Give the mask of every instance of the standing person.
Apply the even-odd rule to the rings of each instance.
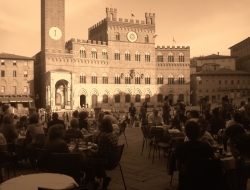
[[[3,104],[0,100],[0,125],[2,122],[4,114],[3,109]]]
[[[130,119],[130,123],[131,127],[133,127],[135,118],[136,110],[136,108],[135,108],[133,103],[132,102],[130,108],[129,106]]]
[[[67,111],[66,113],[66,119],[68,123],[69,121],[69,115]]]
[[[11,117],[9,115],[5,115],[3,119],[3,122],[0,127],[0,134],[1,132],[4,136],[8,144],[9,143],[10,143],[14,142],[17,137],[18,139],[18,135],[16,130],[13,124]]]
[[[250,98],[248,98],[248,101],[246,105],[245,103],[245,108],[246,114],[249,118],[250,116]]]
[[[162,105],[163,115],[162,115],[164,122],[164,124],[169,125],[170,123],[169,124],[170,112],[171,111],[168,100],[168,96],[165,96],[163,106]]]
[[[140,112],[142,120],[142,126],[145,126],[146,125],[146,121],[147,107],[147,102],[144,102],[141,107],[140,110]]]

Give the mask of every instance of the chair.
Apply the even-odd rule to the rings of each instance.
[[[85,173],[81,172],[80,169],[80,154],[78,153],[52,153],[50,157],[49,170],[50,173],[58,173],[67,175],[72,177],[77,183],[81,185],[85,177]]]
[[[149,136],[149,134],[147,128],[148,127],[142,126],[141,128],[143,136],[143,141],[141,155],[142,155],[144,148],[145,144],[147,147],[148,141],[152,140]]]
[[[110,155],[106,163],[104,160],[96,159],[89,159],[88,164],[88,168],[89,168],[93,171],[97,173],[99,173],[99,171],[108,170],[114,170],[118,165],[122,176],[123,182],[125,189],[126,190],[126,185],[122,169],[120,162],[124,147],[124,144],[120,145],[118,145],[114,147],[113,153],[111,154]],[[97,176],[101,178],[103,177],[101,176]]]
[[[70,143],[70,139],[76,139],[76,135],[74,134],[65,134],[64,136],[64,140],[69,144]]]
[[[217,190],[222,189],[222,185],[224,181],[224,172],[222,168],[220,159],[191,159],[187,161],[183,167],[184,169],[180,172],[179,179],[179,190],[191,190],[189,189],[196,190],[202,189],[205,190],[212,190],[210,189]]]
[[[152,142],[153,148],[153,156],[152,163],[154,163],[154,155],[156,151],[157,147],[159,151],[159,159],[160,157],[160,150],[158,144],[161,143],[162,143],[161,145],[162,147],[166,147],[167,149],[168,145],[165,141],[164,143],[164,130],[161,128],[155,128],[152,133],[152,135],[154,135]],[[150,158],[150,157],[152,146],[150,146],[149,154],[148,158]]]
[[[7,150],[10,154],[9,160],[11,168],[12,168],[14,173],[14,177],[16,176],[15,165],[15,160],[17,163],[17,158],[15,152],[15,144],[13,143],[7,143]]]
[[[7,151],[0,151],[0,169],[6,169],[7,173],[7,179],[9,179],[9,171],[11,164],[11,156],[9,152]],[[6,179],[2,179],[3,181]],[[14,174],[15,176],[15,173]]]
[[[128,147],[128,143],[126,137],[125,131],[126,127],[126,123],[124,122],[120,124],[119,123],[120,132],[119,136],[123,134],[124,135],[127,147]]]
[[[38,167],[37,173],[41,172],[39,171],[45,172],[49,172],[49,167],[50,159],[52,152],[55,152],[55,150],[51,149],[44,149],[36,148],[36,157],[37,155],[36,160],[36,167]]]
[[[175,150],[178,144],[179,143],[184,142],[185,137],[175,137],[177,138],[172,138],[169,143],[169,152],[167,164],[167,169],[168,175],[171,175],[170,185],[172,185],[172,183],[174,171],[176,171],[176,163],[175,154]]]
[[[37,134],[36,140],[34,146],[35,144],[35,148],[42,148],[44,146],[47,136],[47,134]]]

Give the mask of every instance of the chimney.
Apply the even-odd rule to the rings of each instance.
[[[217,52],[218,54],[219,56],[219,52]]]

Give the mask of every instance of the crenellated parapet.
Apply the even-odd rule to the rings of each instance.
[[[190,46],[158,46],[154,49],[157,50],[171,50],[169,49],[173,50],[177,50],[190,49]]]
[[[104,25],[105,24],[106,24],[107,19],[104,19],[94,25],[88,29],[89,31]]]
[[[71,47],[73,43],[88,44],[95,44],[102,45],[106,45],[106,42],[104,42],[97,40],[93,40],[87,39],[89,40],[81,39],[72,38],[68,41],[67,41],[65,46],[68,47]],[[67,49],[69,48],[65,48]]]

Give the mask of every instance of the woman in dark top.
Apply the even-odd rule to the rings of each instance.
[[[88,123],[87,119],[88,115],[88,112],[84,111],[81,111],[79,114],[79,122],[78,127],[81,131],[82,128],[86,128],[84,129],[88,130]]]
[[[0,127],[0,134],[1,132],[4,136],[8,144],[9,143],[14,142],[14,141],[18,136],[18,135],[10,117],[11,116],[5,115],[3,119],[3,122],[1,126]]]
[[[51,126],[48,133],[48,139],[45,143],[43,147],[43,149],[50,149],[55,151],[53,152],[62,153],[68,153],[70,152],[67,144],[66,141],[63,140],[63,125],[59,124],[58,124]]]

